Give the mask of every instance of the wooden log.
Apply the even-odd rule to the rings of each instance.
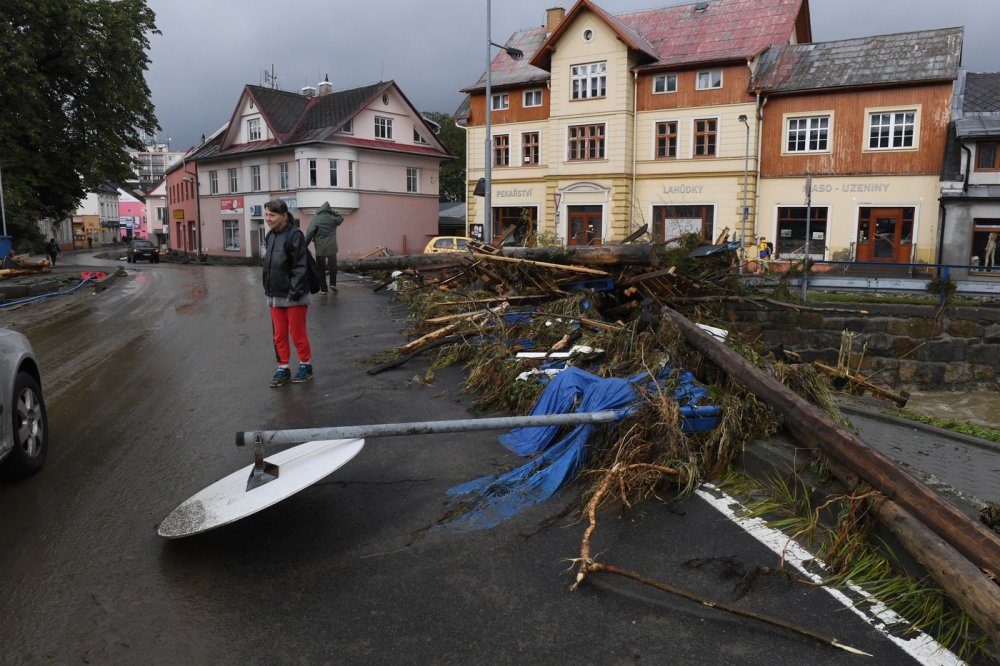
[[[979,568],[995,572],[1000,562],[1000,536],[960,510],[878,452],[873,450],[847,428],[835,422],[827,414],[751,364],[746,358],[719,342],[682,315],[667,306],[662,311],[678,328],[688,342],[744,386],[784,416],[786,422],[793,431],[801,433],[806,444],[818,446],[834,460],[860,476],[889,499],[899,504],[946,541]]]
[[[598,246],[538,247],[502,247],[502,256],[526,259],[557,264],[573,264],[587,266],[659,265],[659,249],[650,243],[633,243],[626,245],[619,244]],[[439,253],[437,254],[414,254],[408,255],[342,259],[338,259],[338,270],[349,272],[358,272],[400,270],[410,267],[415,268],[453,262],[458,253]]]
[[[479,260],[522,264],[549,269],[554,269],[600,276],[605,277],[610,276],[607,272],[602,270],[576,266],[552,263],[495,255],[474,253],[473,256]]]
[[[863,377],[848,374],[846,371],[839,370],[820,361],[813,361],[813,365],[818,369],[825,374],[833,377],[842,378],[850,382],[858,388],[865,390],[880,398],[886,399],[892,401],[900,408],[905,407],[909,397],[909,393],[905,392],[897,393],[886,388],[875,385]]]

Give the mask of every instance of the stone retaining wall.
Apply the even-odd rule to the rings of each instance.
[[[844,330],[855,332],[851,368],[857,370],[877,383],[896,389],[949,390],[987,389],[1000,390],[1000,307],[960,307],[943,310],[930,306],[863,304],[857,306],[857,314],[846,313],[849,305],[810,305],[810,309],[800,311],[761,302],[734,302],[727,305],[727,318],[733,327],[752,337],[758,337],[771,347],[781,345],[786,349],[800,353],[804,361],[818,360],[836,366]]]

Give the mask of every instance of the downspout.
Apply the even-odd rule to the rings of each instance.
[[[768,99],[762,98],[759,90],[755,92],[756,98],[756,110],[755,114],[756,124],[756,143],[754,159],[755,184],[753,202],[753,222],[752,227],[754,231],[754,238],[758,238],[759,222],[760,176],[760,164],[762,145],[762,135],[761,130],[764,106],[765,107]]]
[[[638,73],[633,70],[633,125],[632,170],[632,178],[630,194],[629,221],[629,235],[634,231],[634,212],[637,199],[635,190],[636,186],[637,143],[637,97],[638,83],[637,81]],[[651,239],[653,236],[653,229],[649,231]]]

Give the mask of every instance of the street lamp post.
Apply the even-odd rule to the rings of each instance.
[[[737,119],[746,126],[745,158],[744,165],[743,202],[741,230],[741,248],[740,246],[741,259],[738,263],[738,269],[741,274],[744,270],[745,256],[745,236],[749,210],[747,202],[748,190],[748,170],[749,148],[749,140],[750,130],[747,115],[741,113]]]
[[[521,50],[496,44],[492,41],[491,32],[491,0],[487,0],[486,27],[487,36],[486,53],[486,65],[485,114],[485,133],[484,208],[483,243],[491,244],[493,239],[492,228],[491,191],[492,169],[492,148],[491,125],[492,103],[492,76],[491,72],[492,52],[492,47],[503,49],[510,57],[519,61],[524,55]]]

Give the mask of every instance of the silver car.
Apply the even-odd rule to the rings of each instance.
[[[31,345],[25,336],[17,332],[0,328],[0,473],[9,478],[23,478],[35,473],[42,467],[47,453],[48,443],[47,415],[41,388],[40,372]]]

